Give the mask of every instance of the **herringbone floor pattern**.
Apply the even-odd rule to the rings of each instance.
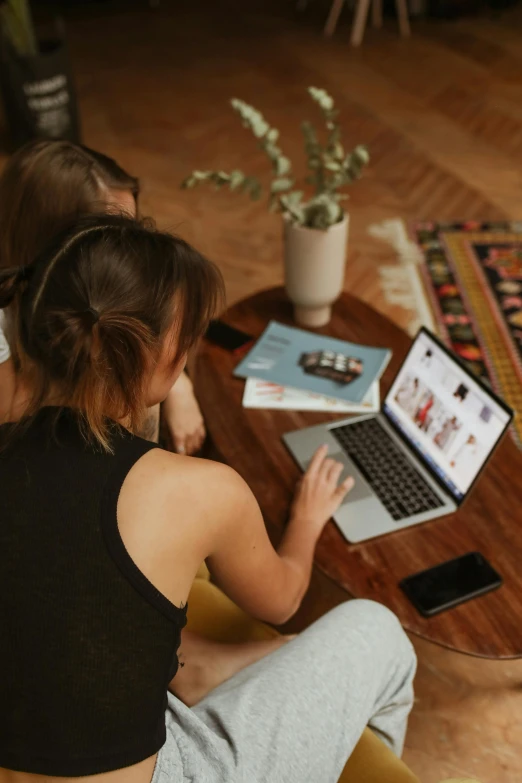
[[[114,156],[143,182],[142,211],[156,217],[160,225],[179,232],[218,262],[226,278],[229,302],[282,280],[280,221],[261,206],[236,196],[208,191],[180,192],[177,184],[194,168],[243,168],[262,177],[267,168],[264,158],[227,105],[233,95],[259,107],[280,131],[283,148],[295,159],[296,170],[304,163],[298,123],[315,115],[304,91],[307,85],[323,86],[336,97],[348,141],[368,143],[372,159],[365,178],[350,193],[351,234],[346,287],[405,326],[411,314],[384,301],[377,272],[379,265],[395,262],[388,247],[367,235],[367,226],[388,218],[421,219],[493,219],[522,218],[522,15],[518,8],[496,17],[472,17],[451,23],[417,22],[411,40],[399,40],[393,20],[381,31],[369,30],[360,51],[349,47],[349,11],[344,11],[335,37],[327,42],[319,33],[329,6],[317,0],[300,16],[287,0],[257,0],[253,2],[194,0],[188,5],[164,0],[156,11],[148,8],[145,0],[79,5],[69,16],[69,37],[80,99],[85,142]],[[475,776],[485,783],[516,783],[520,780],[522,736],[521,664],[474,661],[418,642],[420,660],[416,705],[410,725],[405,758],[425,783],[434,783],[445,777]]]

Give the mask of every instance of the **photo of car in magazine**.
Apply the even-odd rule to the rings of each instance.
[[[316,351],[300,354],[299,363],[305,373],[326,378],[341,384],[347,384],[352,382],[362,374],[363,370],[363,364],[362,360],[349,356],[331,351]]]

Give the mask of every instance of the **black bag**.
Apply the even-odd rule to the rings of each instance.
[[[16,148],[31,140],[39,138],[66,139],[76,143],[80,142],[80,132],[77,102],[66,44],[62,37],[41,42],[39,55],[33,56],[20,56],[6,37],[2,35],[0,65],[0,84],[4,105],[6,122],[12,146]]]

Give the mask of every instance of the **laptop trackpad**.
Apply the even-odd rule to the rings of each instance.
[[[355,482],[354,486],[341,505],[355,502],[374,496],[374,493],[354,464],[343,452],[340,452],[332,454],[328,453],[328,457],[344,464],[344,468],[340,478],[339,483],[350,475],[354,478]],[[306,466],[307,469],[309,463]]]

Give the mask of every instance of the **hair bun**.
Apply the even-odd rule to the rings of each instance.
[[[96,309],[92,307],[88,307],[84,312],[84,314],[88,316],[91,320],[92,325],[93,325],[99,321],[100,315],[99,313]]]

